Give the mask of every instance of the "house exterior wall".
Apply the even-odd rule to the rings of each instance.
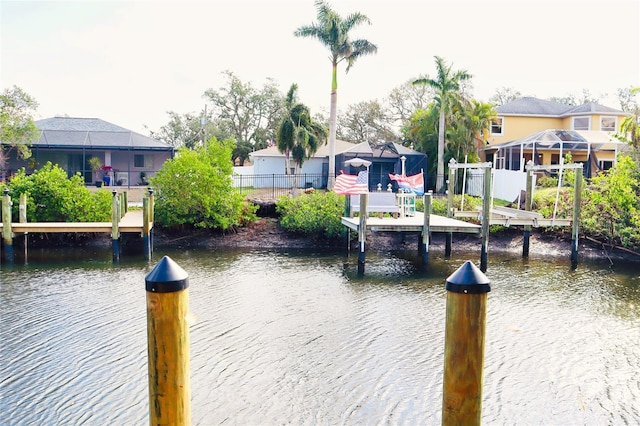
[[[285,174],[285,161],[283,157],[265,156],[264,157],[256,156],[253,157],[254,163],[254,172],[256,175],[265,174]],[[326,162],[324,158],[312,158],[305,161],[301,170],[299,169],[296,173],[309,174],[322,174],[322,164]]]
[[[508,142],[519,139],[536,132],[547,129],[563,129],[563,119],[552,117],[530,116],[498,116],[503,118],[503,135],[490,134],[488,141],[490,145],[498,144]]]

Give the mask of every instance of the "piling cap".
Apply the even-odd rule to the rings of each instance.
[[[180,266],[167,256],[164,256],[152,270],[145,276],[146,291],[151,292],[164,293],[180,291],[188,288],[188,275]]]
[[[467,261],[446,279],[446,290],[458,293],[473,294],[480,294],[490,292],[490,281],[472,262]]]

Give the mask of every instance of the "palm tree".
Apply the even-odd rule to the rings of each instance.
[[[358,12],[350,14],[344,19],[339,15],[323,0],[315,0],[318,22],[307,26],[301,26],[293,34],[298,37],[310,37],[318,39],[321,43],[329,49],[332,66],[332,77],[329,128],[329,163],[327,188],[332,190],[335,179],[335,147],[337,116],[337,66],[340,61],[347,61],[346,73],[359,57],[377,52],[377,46],[364,39],[350,40],[349,32],[358,25],[364,23],[370,24],[369,18]]]
[[[442,192],[444,188],[444,161],[445,133],[445,125],[446,117],[449,113],[454,105],[458,104],[462,98],[461,91],[461,83],[466,80],[470,79],[472,76],[465,70],[452,71],[452,66],[447,66],[444,59],[435,55],[437,74],[436,79],[427,77],[416,80],[412,84],[425,84],[433,88],[436,93],[435,100],[439,110],[438,139],[438,161],[437,165],[436,192]]]
[[[296,94],[298,87],[296,84],[292,84],[285,98],[285,105],[286,111],[276,135],[276,145],[279,151],[285,154],[285,173],[289,174],[289,157],[293,158],[296,168],[302,167],[304,161],[316,153],[321,143],[326,143],[326,139],[327,133],[325,128],[312,120],[309,108],[303,104],[297,102]]]

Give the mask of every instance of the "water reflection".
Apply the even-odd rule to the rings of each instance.
[[[435,256],[425,272],[414,253],[368,254],[365,276],[357,275],[356,259],[323,252],[199,251],[164,252],[190,274],[190,308],[195,319],[191,327],[192,418],[194,424],[429,424],[440,423],[445,307],[444,280],[466,260],[478,255],[455,254],[450,260]],[[487,275],[492,282],[488,302],[483,415],[485,424],[640,424],[636,401],[640,398],[640,312],[640,279],[636,266],[608,265],[591,262],[571,271],[566,261],[528,260],[492,256]],[[0,276],[0,361],[0,424],[143,424],[148,422],[145,294],[144,278],[154,263],[128,258],[113,266],[109,253],[66,256],[60,251],[30,256],[28,265],[3,266]]]

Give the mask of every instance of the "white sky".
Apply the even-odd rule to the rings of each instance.
[[[217,90],[227,83],[222,71],[229,70],[258,89],[271,77],[277,82],[283,95],[294,81],[299,87],[299,98],[315,112],[329,111],[331,72],[327,49],[317,40],[292,36],[297,27],[317,22],[313,0],[157,1],[20,1],[0,0],[0,86],[4,89],[16,84],[40,102],[35,119],[64,115],[76,117],[96,117],[147,135],[168,122],[167,110],[179,113],[200,112],[204,107],[203,93],[210,88]],[[473,75],[473,96],[486,102],[500,87],[514,88],[524,95],[542,97],[580,95],[585,88],[594,96],[610,95],[600,102],[618,109],[616,89],[640,85],[640,0],[579,1],[575,0],[517,0],[493,2],[477,0],[329,0],[329,4],[344,17],[355,10],[368,16],[373,24],[357,27],[352,38],[365,38],[379,46],[377,55],[361,57],[347,75],[341,65],[338,77],[338,107],[344,110],[349,104],[376,99],[382,101],[394,88],[422,74],[435,75],[434,55],[441,56],[456,69],[464,69]]]

